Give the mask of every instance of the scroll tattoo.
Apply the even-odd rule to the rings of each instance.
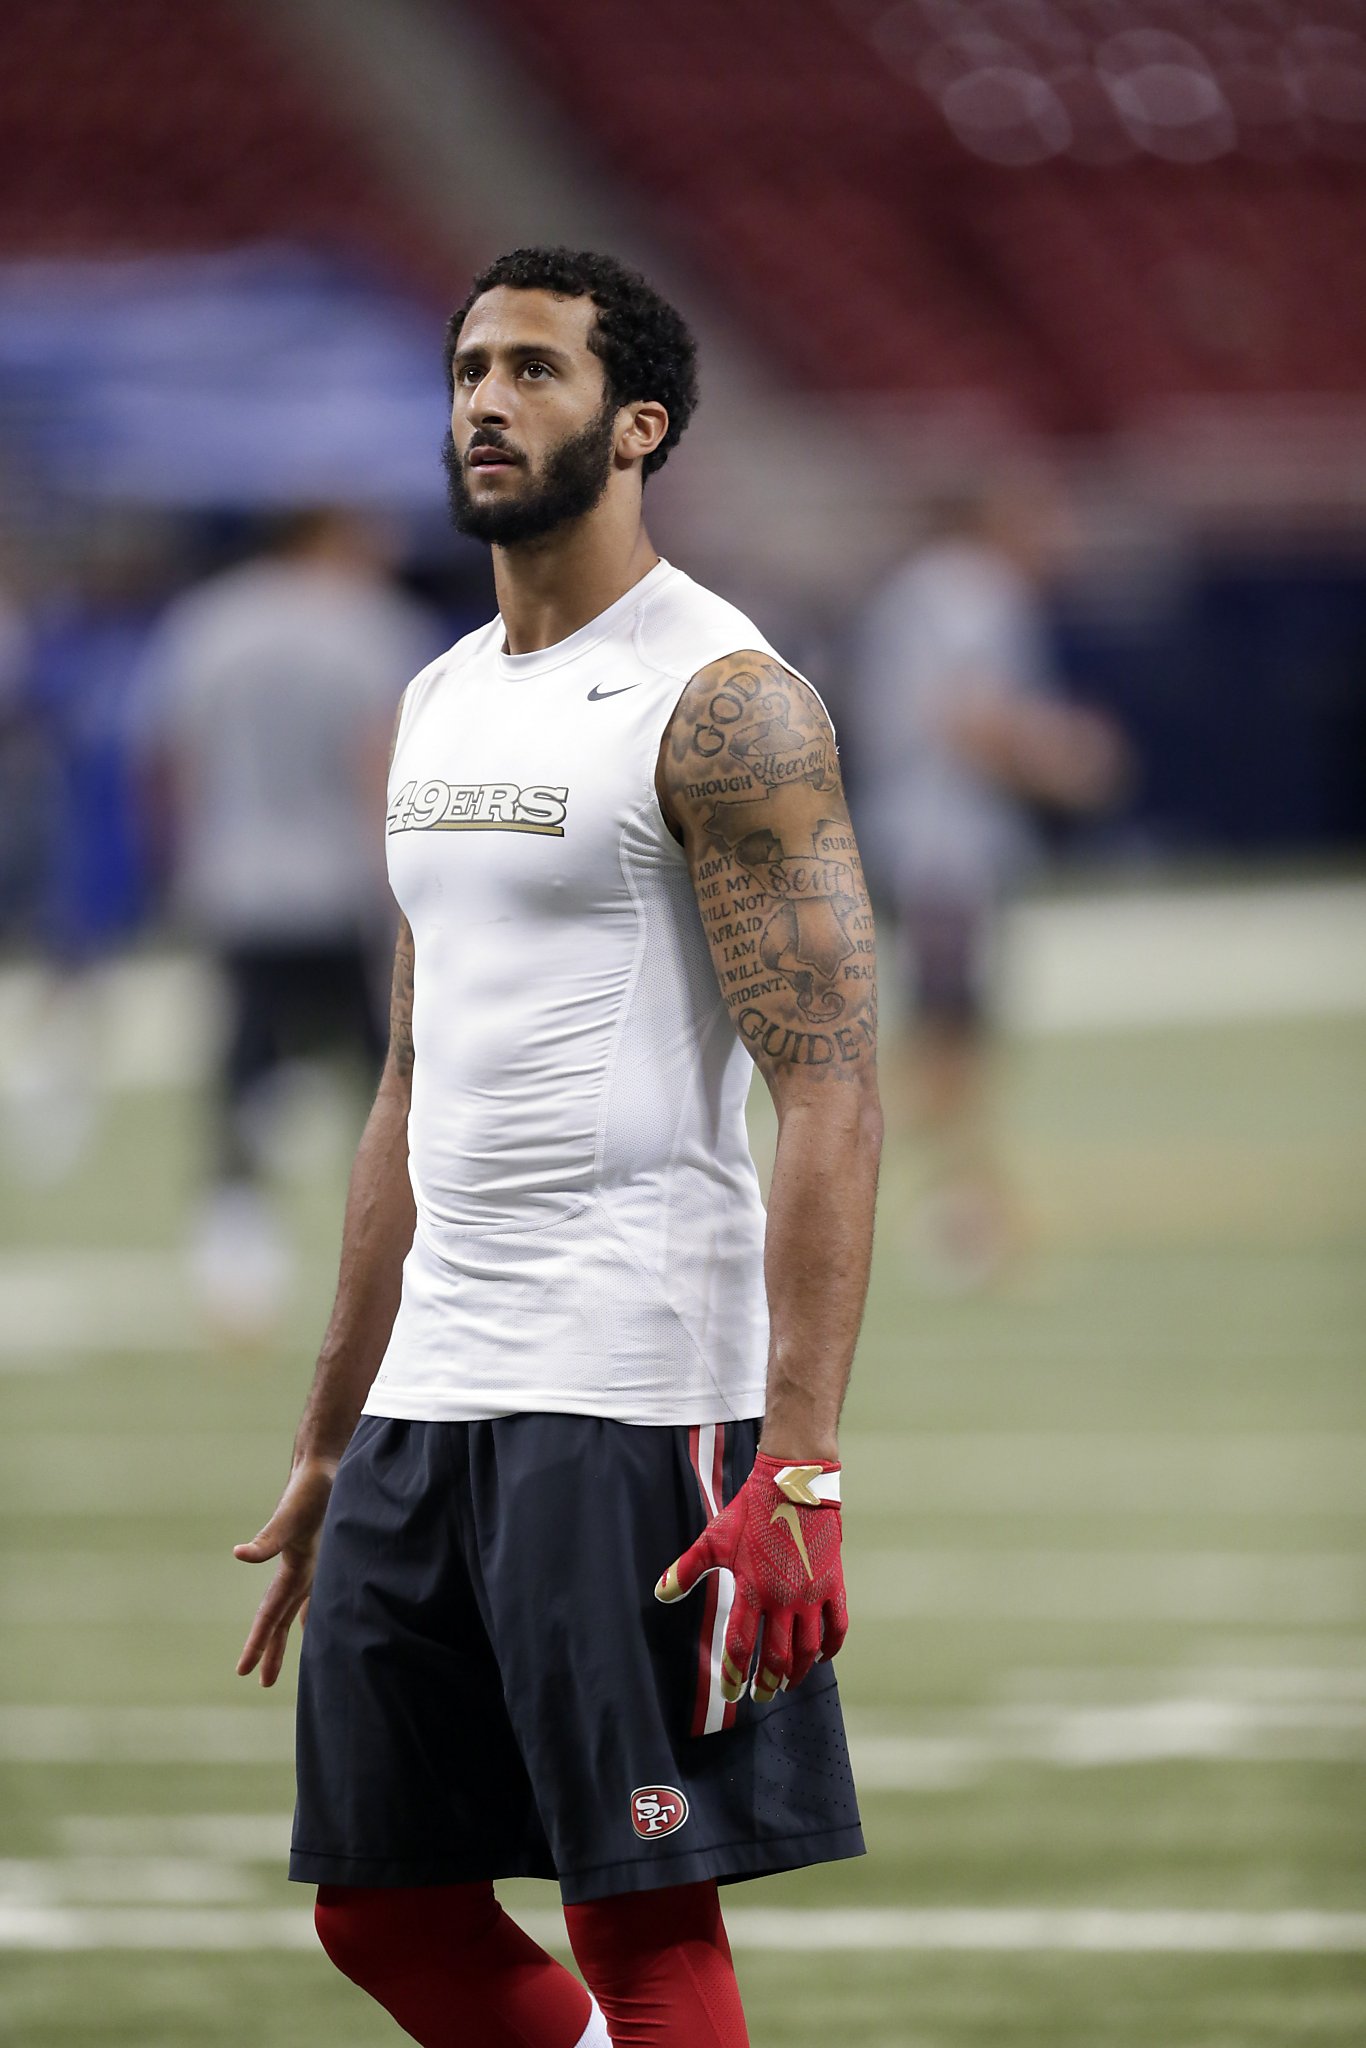
[[[873,924],[829,728],[812,694],[781,667],[750,655],[733,657],[697,677],[676,713],[669,752],[668,793],[686,825],[696,894],[722,988],[739,1030],[757,1057],[773,1062],[837,1068],[862,1063],[874,1048],[876,1003]]]

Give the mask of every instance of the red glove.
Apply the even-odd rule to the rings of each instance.
[[[804,1679],[818,1658],[833,1658],[846,1638],[848,1619],[841,1560],[840,1464],[831,1461],[795,1464],[760,1453],[744,1486],[655,1585],[655,1597],[668,1604],[684,1596],[709,1572],[723,1568],[733,1571],[737,1587],[724,1642],[721,1691],[730,1703],[740,1699],[752,1664],[761,1620],[764,1626],[762,1669],[755,1676],[750,1696],[761,1703]]]

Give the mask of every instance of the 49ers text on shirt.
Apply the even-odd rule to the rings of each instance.
[[[563,837],[569,791],[567,786],[518,786],[512,783],[463,784],[435,778],[420,782],[410,780],[396,793],[387,815],[387,832],[442,830],[507,830]]]

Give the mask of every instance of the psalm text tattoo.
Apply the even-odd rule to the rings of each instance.
[[[876,980],[873,923],[828,722],[810,690],[779,665],[756,655],[737,655],[697,676],[675,713],[661,766],[661,788],[669,810],[682,824],[700,911],[721,986],[738,1031],[759,1062],[849,1071],[871,1061],[876,1040]]]

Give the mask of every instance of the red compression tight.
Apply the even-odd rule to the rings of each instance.
[[[404,1889],[322,1886],[315,1915],[321,1943],[336,1966],[377,2000],[423,2048],[575,2048],[589,2022],[591,2006],[581,1985],[502,1912],[489,1883]],[[602,1899],[564,1909],[574,1954],[605,2015],[614,2048],[749,2048],[744,2018],[714,1883]]]
[[[574,2048],[588,2024],[592,2006],[581,1984],[516,1925],[497,1904],[491,1883],[419,1888],[320,1887],[314,1916],[321,1943],[335,1965],[383,2006],[405,2031],[426,2048]]]
[[[603,2011],[614,2048],[748,2048],[748,2035],[715,1884],[711,1882],[616,1896],[564,1908],[574,1956]]]

